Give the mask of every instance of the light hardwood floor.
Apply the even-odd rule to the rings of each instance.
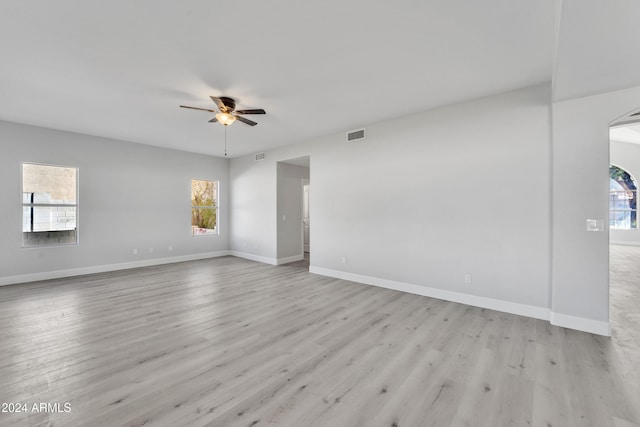
[[[270,266],[232,257],[228,257],[12,286],[0,287],[0,401],[29,403],[71,403],[71,413],[0,413],[0,426],[379,426],[530,426],[553,427],[578,426],[617,427],[640,426],[640,266],[640,248],[612,248],[612,281],[613,337],[605,338],[552,326],[546,322],[314,275],[306,272],[304,262],[283,266]]]

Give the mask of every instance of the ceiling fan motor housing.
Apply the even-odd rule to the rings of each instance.
[[[235,105],[236,107],[235,101],[234,99],[227,97],[221,97],[219,98],[226,107],[227,108],[227,112],[231,112],[235,110]]]

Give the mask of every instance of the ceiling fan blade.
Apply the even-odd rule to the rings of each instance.
[[[228,108],[225,104],[221,98],[210,96],[210,97],[217,106],[221,112],[228,112]]]
[[[212,123],[218,122],[217,118],[213,117],[215,118],[213,118],[207,122]]]
[[[240,116],[234,115],[234,116],[238,121],[242,122],[251,126],[254,126],[258,123]]]
[[[185,108],[199,110],[206,111],[214,113],[218,112],[215,110],[207,109],[203,108],[195,107],[180,105],[181,108]]]
[[[249,109],[245,110],[239,110],[235,111],[235,113],[240,114],[266,114],[266,113],[264,109]]]

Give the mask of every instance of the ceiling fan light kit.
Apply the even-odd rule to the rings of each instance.
[[[216,120],[220,123],[225,126],[227,126],[231,124],[235,121],[236,121],[236,117],[230,114],[222,112],[215,114],[215,116]]]

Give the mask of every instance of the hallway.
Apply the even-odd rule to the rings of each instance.
[[[640,352],[640,246],[632,246],[610,245],[610,313],[612,336],[611,344],[617,353],[623,373],[634,378],[633,383],[640,384],[640,360],[638,356]],[[637,404],[640,404],[640,396]]]

